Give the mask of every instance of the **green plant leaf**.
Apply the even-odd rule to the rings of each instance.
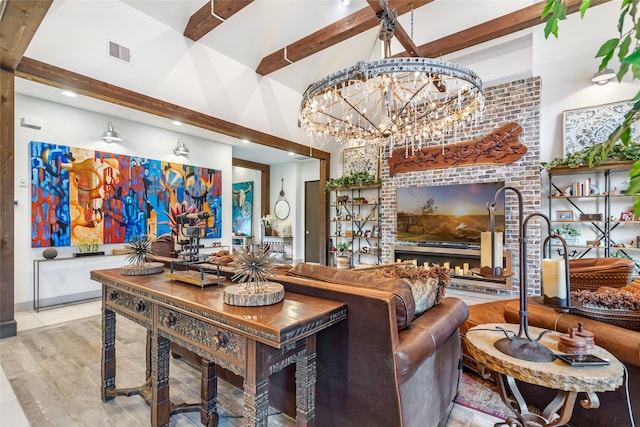
[[[541,14],[541,19],[543,19],[550,13],[556,2],[557,1],[551,0],[546,0],[546,4]]]
[[[583,18],[585,13],[590,6],[591,4],[591,0],[582,0],[580,7],[580,14],[581,18]]]
[[[612,38],[603,43],[595,57],[597,58],[600,57],[612,56],[614,51],[618,44],[619,40],[618,38]]]
[[[621,60],[625,57],[627,56],[631,42],[631,36],[628,34],[619,45],[618,56],[619,59]]]
[[[550,34],[553,34],[557,39],[558,37],[558,28],[557,19],[554,19],[552,15],[552,18],[547,21],[545,25],[544,30],[545,38],[548,38]]]
[[[616,75],[617,80],[620,82],[624,76],[628,71],[629,67],[629,64],[622,63],[618,72]]]
[[[640,48],[637,48],[633,53],[621,60],[621,62],[629,64],[640,64]]]

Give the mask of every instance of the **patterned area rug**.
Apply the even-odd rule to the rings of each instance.
[[[455,401],[457,404],[503,419],[507,418],[507,415],[511,413],[510,409],[503,402],[493,382],[483,379],[474,373],[464,371],[462,376],[460,388],[458,396]]]

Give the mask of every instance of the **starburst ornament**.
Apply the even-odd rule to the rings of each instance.
[[[127,248],[130,251],[126,257],[126,260],[130,263],[136,265],[143,265],[151,254],[151,242],[144,237],[138,236],[133,239],[127,243]]]
[[[236,255],[236,262],[239,266],[238,270],[231,279],[239,284],[227,287],[224,289],[224,302],[231,305],[242,306],[259,306],[275,304],[281,301],[284,297],[285,293],[284,288],[281,284],[268,281],[271,274],[270,270],[275,262],[271,256],[271,250],[269,246],[264,245],[260,245],[256,250],[254,245],[249,248],[244,248]]]
[[[122,267],[120,272],[124,275],[146,275],[159,273],[164,271],[164,264],[160,262],[148,262],[149,258],[152,254],[152,243],[144,236],[137,236],[128,242],[126,248],[128,251],[125,259],[131,264]]]
[[[247,292],[252,293],[257,293],[265,287],[268,282],[267,278],[271,275],[270,270],[273,266],[274,262],[271,256],[271,248],[265,245],[260,245],[257,251],[246,247],[241,250],[237,256],[236,263],[240,265],[239,269],[231,279],[245,285]]]

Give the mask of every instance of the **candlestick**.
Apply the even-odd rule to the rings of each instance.
[[[541,265],[542,273],[542,285],[545,304],[550,304],[564,306],[566,305],[567,294],[565,278],[566,276],[565,264],[564,259],[542,259]]]
[[[467,275],[469,271],[470,266],[469,263],[463,263],[463,271],[464,275]]]
[[[503,267],[503,232],[495,232],[494,237],[495,239],[493,243],[494,251],[494,262],[491,261],[492,250],[491,243],[491,232],[481,232],[481,267]]]
[[[444,262],[443,267],[446,269],[450,269],[450,262]]]

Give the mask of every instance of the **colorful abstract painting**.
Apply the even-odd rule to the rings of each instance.
[[[233,194],[232,219],[233,221],[233,234],[240,235],[251,236],[252,230],[253,192],[254,186],[252,181],[232,184]]]
[[[174,215],[181,212],[206,212],[209,216],[207,223],[207,238],[221,238],[222,212],[222,194],[221,171],[118,154],[32,141],[30,145],[31,159],[32,235],[32,247],[75,246],[89,242],[101,244],[122,243],[127,242],[137,236],[146,235],[151,239],[166,234],[179,232]]]

